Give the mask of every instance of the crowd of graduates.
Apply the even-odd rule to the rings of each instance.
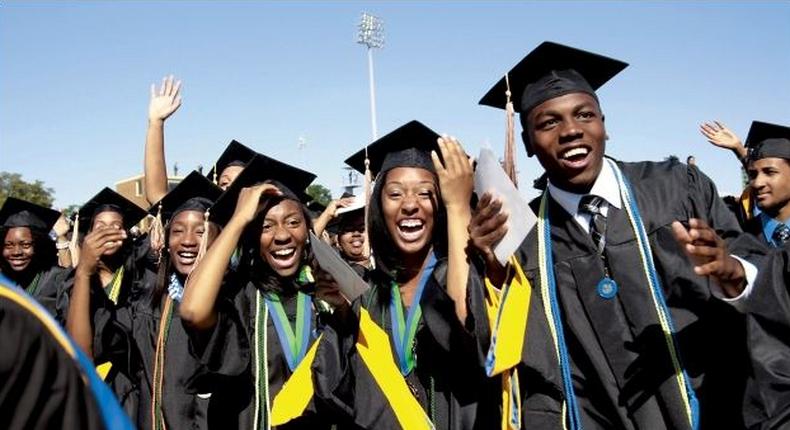
[[[790,254],[785,247],[790,231],[790,127],[755,121],[744,143],[722,123],[702,123],[701,132],[711,144],[734,151],[750,180],[741,197],[724,202],[712,181],[690,161],[626,162],[605,156],[604,110],[595,91],[628,66],[622,61],[546,41],[534,49],[487,92],[479,103],[518,114],[527,153],[537,158],[546,173],[535,183],[542,195],[528,204],[538,218],[514,253],[503,258],[496,251],[525,220],[512,216],[514,204],[494,190],[475,189],[476,164],[456,138],[439,134],[419,121],[410,121],[347,157],[346,163],[368,179],[363,194],[346,195],[317,210],[305,192],[316,176],[233,140],[205,175],[195,170],[170,190],[165,165],[165,123],[180,106],[181,82],[167,76],[160,86],[152,85],[144,155],[146,211],[108,187],[101,190],[68,221],[58,212],[10,196],[0,210],[0,234],[3,239],[0,292],[0,428],[283,429],[777,429],[790,427]]]

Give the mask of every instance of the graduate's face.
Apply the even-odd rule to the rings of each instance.
[[[438,206],[437,195],[437,185],[434,175],[426,169],[407,167],[399,167],[391,170],[387,173],[381,195],[382,209],[388,231],[399,251],[405,255],[418,253],[431,244],[434,222],[434,215],[437,211]]]
[[[4,238],[3,257],[6,261],[11,269],[16,272],[21,272],[28,268],[35,253],[34,239],[30,228],[26,227],[13,227],[8,230]]]
[[[193,210],[185,210],[177,214],[171,221],[169,225],[168,251],[170,256],[170,260],[178,273],[182,275],[188,275],[194,269],[201,241],[204,235],[209,235],[206,237],[207,243],[207,248],[210,246],[217,234],[217,230],[215,224],[209,224],[209,232],[205,231],[204,215],[201,211]]]
[[[307,224],[301,206],[298,202],[288,199],[283,199],[268,210],[264,216],[260,239],[260,255],[280,277],[289,277],[295,275],[299,269],[303,252],[308,236]]]
[[[527,126],[533,151],[546,171],[552,183],[560,188],[577,193],[586,193],[591,188],[601,169],[604,155],[606,134],[602,114],[596,100],[587,93],[570,93],[544,102],[531,110],[528,115]]]
[[[222,171],[220,176],[218,180],[218,185],[223,191],[227,189],[236,178],[241,172],[245,168],[242,166],[228,166]]]
[[[354,216],[350,215],[342,221],[337,238],[338,245],[342,252],[342,254],[353,261],[360,261],[366,258],[364,250],[365,240],[365,226],[364,213],[359,210]]]
[[[95,215],[91,227],[91,231],[101,230],[107,228],[113,228],[121,230],[124,229],[123,221],[123,217],[120,213],[110,210],[101,212]],[[114,255],[122,246],[123,242],[117,242],[117,246],[109,247],[101,254],[107,256]]]
[[[786,160],[781,158],[769,157],[750,162],[747,170],[750,179],[750,183],[758,206],[761,210],[768,213],[772,216],[777,216],[782,209],[790,203],[790,163]]]

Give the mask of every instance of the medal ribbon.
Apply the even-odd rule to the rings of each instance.
[[[124,266],[121,266],[116,270],[112,279],[109,285],[105,287],[105,291],[107,295],[113,303],[117,304],[119,296],[124,273]]]
[[[295,332],[290,323],[281,302],[280,298],[275,294],[270,294],[266,295],[265,300],[268,307],[273,311],[271,314],[279,340],[285,354],[290,371],[294,371],[305,355],[310,342],[312,315],[311,306],[312,302],[309,296],[301,292],[297,292],[297,311],[295,328]]]
[[[29,295],[34,296],[37,292],[41,275],[40,271],[39,273],[37,273],[33,280],[28,286],[25,290]]]
[[[431,252],[427,263],[422,271],[418,286],[405,320],[404,316],[403,307],[398,284],[393,281],[391,289],[390,311],[393,341],[401,373],[406,376],[415,368],[415,361],[413,345],[418,325],[422,315],[420,301],[425,287],[436,264],[436,256]]]

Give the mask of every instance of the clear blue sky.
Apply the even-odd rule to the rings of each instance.
[[[171,72],[184,81],[182,108],[166,123],[166,151],[169,166],[176,161],[184,174],[199,164],[209,166],[232,137],[264,153],[313,171],[335,194],[339,193],[343,160],[370,140],[367,69],[365,50],[355,43],[356,24],[363,9],[385,19],[386,47],[375,54],[380,133],[384,133],[411,119],[419,119],[436,130],[456,135],[475,155],[486,142],[501,154],[504,131],[503,112],[476,105],[483,92],[542,40],[552,40],[611,56],[631,64],[625,71],[599,91],[609,135],[608,154],[624,160],[662,159],[668,155],[696,155],[700,167],[714,179],[722,193],[739,191],[739,166],[730,154],[713,148],[698,133],[699,122],[719,118],[744,137],[753,118],[790,125],[790,2],[697,3],[597,2],[330,3],[200,2],[3,2],[0,6],[0,170],[21,173],[26,180],[42,180],[56,191],[56,205],[80,204],[105,185],[141,173],[149,86]],[[530,182],[542,169],[519,146],[518,159],[522,191],[531,197]],[[306,148],[298,150],[299,136],[306,138]]]

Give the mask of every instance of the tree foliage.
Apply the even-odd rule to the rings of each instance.
[[[332,199],[331,191],[327,188],[322,185],[318,184],[313,184],[308,187],[306,191],[309,196],[315,201],[325,206],[329,204]]]
[[[14,197],[47,207],[51,207],[52,203],[54,202],[53,189],[48,187],[41,181],[37,180],[31,183],[23,180],[20,174],[8,172],[0,172],[0,205],[4,204],[8,197]]]

